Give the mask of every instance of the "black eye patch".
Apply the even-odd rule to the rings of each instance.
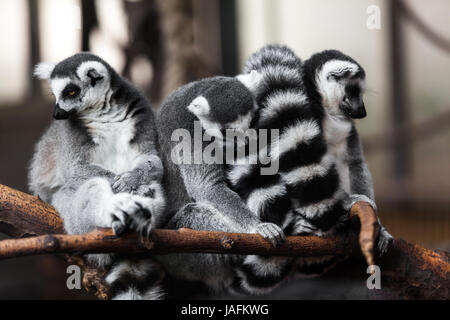
[[[68,84],[65,88],[62,93],[64,99],[73,99],[79,96],[81,90],[77,85],[73,84]]]

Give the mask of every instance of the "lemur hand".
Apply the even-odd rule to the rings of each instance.
[[[382,255],[387,252],[388,249],[390,245],[394,241],[394,237],[390,234],[384,226],[382,226],[380,221],[378,220],[379,225],[380,223],[380,229],[379,236],[377,244],[378,254]]]
[[[144,185],[148,182],[144,178],[142,172],[136,170],[134,171],[128,171],[118,175],[115,177],[111,186],[113,191],[116,193],[124,192],[128,193],[137,192],[140,186]]]
[[[152,228],[152,199],[126,193],[117,193],[119,194],[114,194],[108,202],[107,206],[103,210],[103,216],[108,225],[110,225],[116,235],[123,233],[127,228],[130,229],[135,230],[143,236],[148,237]]]
[[[377,209],[377,207],[374,201],[365,195],[361,194],[351,194],[345,204],[346,209],[349,211],[353,205],[357,202],[366,202],[370,204],[376,213]]]
[[[283,243],[286,239],[283,231],[280,227],[275,224],[271,223],[259,223],[252,231],[252,233],[256,233],[260,235],[265,239],[271,243],[274,247],[276,247]]]

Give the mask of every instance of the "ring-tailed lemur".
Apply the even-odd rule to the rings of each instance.
[[[251,57],[246,65],[247,72],[259,72],[258,85],[253,84],[259,105],[255,127],[281,130],[280,141],[272,141],[272,160],[279,161],[281,179],[263,177],[256,166],[245,165],[232,167],[229,175],[232,185],[247,202],[248,206],[264,220],[274,222],[282,226],[285,233],[290,235],[307,234],[316,234],[321,235],[332,233],[347,220],[349,208],[355,201],[368,201],[374,206],[370,175],[359,145],[352,145],[348,150],[345,145],[354,141],[356,133],[351,118],[365,117],[362,95],[364,87],[364,70],[352,60],[335,51],[335,58],[341,58],[341,63],[332,62],[331,66],[344,67],[344,71],[338,68],[325,69],[337,80],[341,80],[340,75],[347,74],[350,80],[346,83],[321,83],[321,100],[315,100],[310,86],[311,80],[327,78],[322,74],[309,78],[309,74],[302,74],[300,60],[287,47],[267,46]],[[248,256],[238,269],[238,273],[241,278],[241,286],[251,293],[258,293],[270,290],[282,280],[291,270],[291,259]],[[383,227],[379,247],[383,252],[386,248],[390,236]],[[316,261],[309,259],[298,259],[303,271],[312,269],[310,264]],[[306,69],[324,53],[314,56],[304,64]],[[353,172],[349,172],[348,159],[355,159],[359,164],[353,163]],[[342,123],[329,121],[338,115]],[[346,140],[350,133],[351,126],[353,138]],[[352,66],[345,65],[342,61],[352,62]],[[336,93],[345,92],[345,96],[339,97]],[[318,263],[328,262],[326,258]],[[349,183],[352,178],[352,189]],[[303,85],[302,80],[309,85]],[[286,198],[291,200],[287,204]]]
[[[215,231],[250,233],[258,233],[275,245],[284,240],[284,234],[276,224],[263,222],[252,212],[248,208],[236,192],[229,188],[224,165],[220,163],[185,163],[179,153],[172,151],[177,150],[181,139],[190,146],[184,149],[189,159],[193,159],[196,152],[202,153],[211,142],[194,137],[196,124],[202,129],[195,114],[201,115],[212,105],[226,117],[228,108],[243,106],[241,116],[253,107],[252,93],[238,79],[226,77],[217,77],[200,80],[178,88],[164,100],[156,121],[165,173],[163,181],[166,196],[172,200],[167,203],[167,222],[166,227],[171,229],[186,228]],[[208,287],[218,290],[230,287],[235,279],[234,266],[242,262],[243,257],[232,255],[197,254],[171,254],[159,257],[169,275],[174,278],[205,283]],[[225,122],[246,123],[247,117],[243,116],[239,119],[230,116]],[[200,142],[201,150],[196,150],[195,145]]]
[[[249,73],[237,77],[249,88],[254,91],[259,108],[252,120],[254,129],[275,129],[280,131],[280,137],[269,135],[269,144],[258,144],[259,149],[248,153],[246,161],[243,165],[230,165],[227,176],[232,186],[247,204],[250,209],[263,221],[273,222],[283,228],[285,233],[293,235],[319,232],[320,228],[301,215],[292,213],[292,208],[303,202],[312,207],[315,202],[326,199],[331,207],[309,208],[310,216],[330,220],[324,231],[336,225],[338,219],[345,215],[342,202],[346,194],[339,189],[339,182],[332,156],[326,156],[327,146],[322,131],[321,122],[323,111],[309,104],[302,82],[300,59],[291,51],[285,47],[270,46],[265,48],[251,57],[247,65]],[[233,289],[239,292],[243,290],[252,293],[258,293],[270,290],[282,280],[291,270],[292,258],[248,256],[237,268],[238,280]],[[189,108],[197,116],[204,128],[237,129],[244,130],[248,127],[237,128],[236,123],[230,123],[227,118],[234,119],[241,113],[237,110],[226,110],[226,119],[217,109],[222,105],[212,104],[202,108]],[[258,159],[261,152],[270,154],[271,160],[279,162],[280,171],[273,174],[262,174],[260,163],[251,160]],[[321,190],[315,190],[314,195],[310,190],[317,188],[317,182],[321,179]],[[246,116],[246,125],[253,113],[249,112]],[[248,103],[247,111],[251,110],[252,103]]]
[[[157,151],[157,139],[153,113],[147,100],[138,90],[120,76],[103,59],[88,53],[79,53],[56,64],[42,63],[35,68],[35,75],[41,79],[48,80],[56,101],[53,121],[36,146],[29,173],[29,186],[31,191],[55,207],[63,219],[66,232],[72,234],[86,233],[97,227],[112,227],[117,235],[129,228],[148,235],[152,227],[158,223],[164,210],[165,202],[161,185],[163,167]],[[150,287],[142,286],[149,274],[161,274],[155,262],[148,260],[130,262],[119,260],[114,263],[106,280],[111,286],[115,295],[120,298],[160,297],[156,280]],[[89,255],[87,259],[103,268],[113,261],[111,255]],[[142,283],[138,288],[136,282]]]
[[[370,203],[373,208],[377,210],[371,174],[368,168],[358,134],[353,119],[360,119],[366,117],[366,112],[363,97],[366,86],[366,77],[364,69],[352,58],[336,50],[325,50],[310,57],[303,65],[303,75],[304,83],[309,100],[314,104],[323,106],[325,111],[323,121],[323,128],[329,151],[336,159],[338,171],[343,189],[350,195],[345,207],[347,211],[356,201],[364,201]],[[383,254],[387,249],[393,238],[379,221],[381,227],[380,236],[378,240],[378,251]]]

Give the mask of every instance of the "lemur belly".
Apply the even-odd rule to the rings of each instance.
[[[352,123],[344,119],[327,115],[324,121],[324,130],[325,136],[329,150],[329,153],[335,156],[335,161],[337,170],[339,174],[340,179],[342,188],[348,193],[350,193],[350,183],[349,168],[346,155],[347,155],[347,138],[352,128]]]
[[[92,122],[88,124],[88,129],[96,145],[91,154],[91,163],[100,166],[105,169],[117,174],[132,170],[135,162],[139,155],[137,148],[130,143],[135,134],[135,125],[133,119],[127,119],[120,122]]]

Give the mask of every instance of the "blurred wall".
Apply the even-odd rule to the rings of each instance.
[[[268,43],[280,43],[290,46],[303,60],[315,53],[327,49],[338,49],[356,59],[366,70],[368,88],[365,98],[368,115],[366,119],[357,121],[357,127],[365,142],[378,146],[365,152],[374,178],[375,189],[382,218],[395,234],[429,246],[440,246],[450,242],[450,123],[437,134],[413,144],[409,158],[413,166],[402,184],[398,184],[393,175],[393,149],[382,147],[393,138],[385,135],[392,129],[392,110],[396,107],[391,100],[392,95],[390,25],[389,0],[237,0],[239,32],[239,57],[241,68],[249,55]],[[420,33],[410,21],[400,16],[400,26],[402,41],[406,95],[405,100],[413,125],[442,116],[450,120],[450,96],[448,74],[450,70],[450,52],[441,49]],[[435,0],[429,1],[411,0],[404,2],[420,19],[423,23],[450,42],[450,2],[446,0]],[[368,29],[367,24],[371,5],[380,8],[380,29]],[[400,194],[402,198],[402,208],[395,207]]]

